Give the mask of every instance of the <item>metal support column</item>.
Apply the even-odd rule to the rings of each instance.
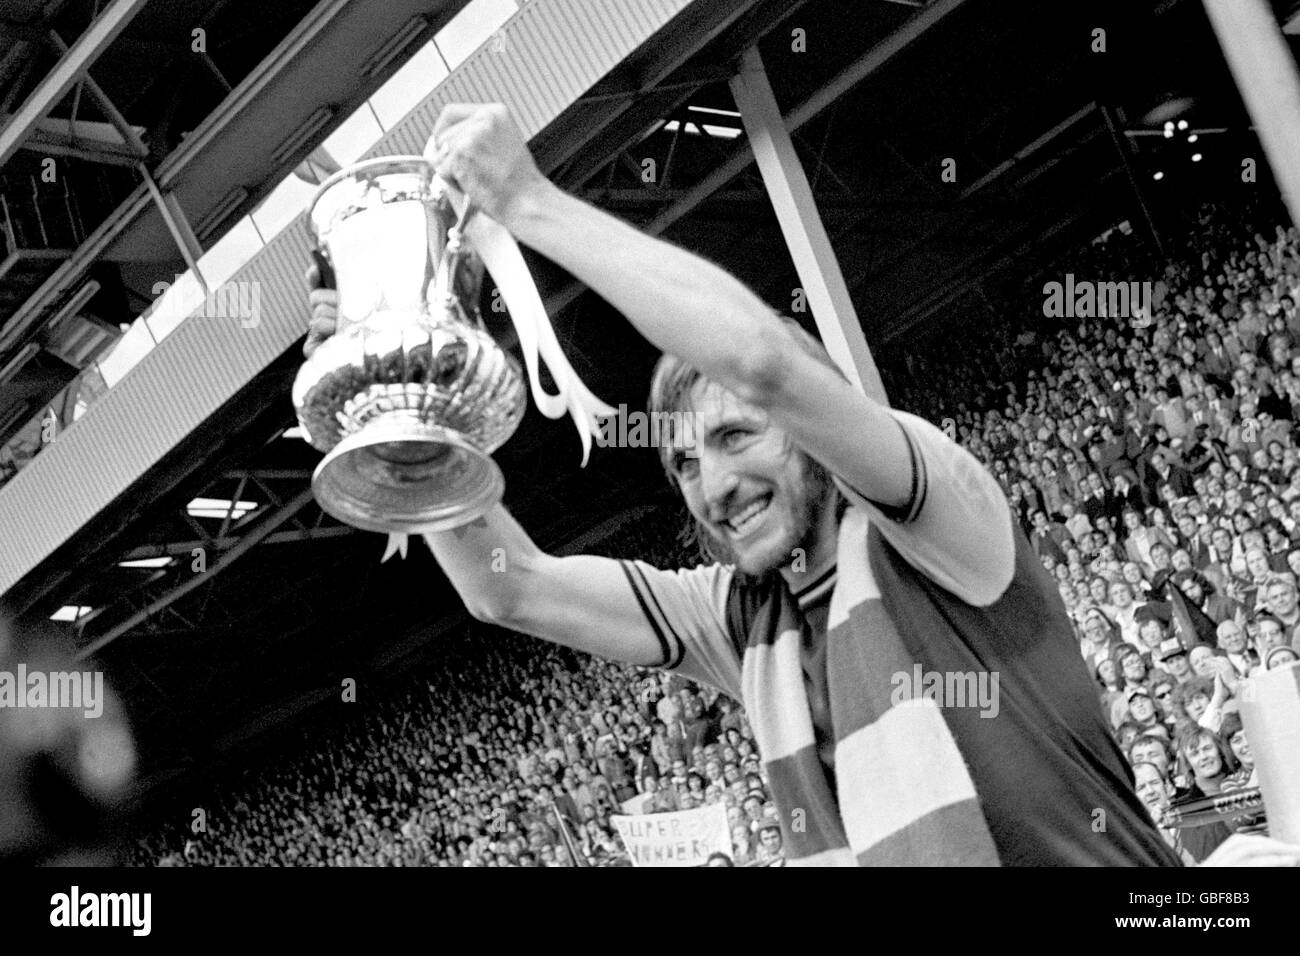
[[[199,267],[197,260],[204,252],[187,219],[170,189],[164,194],[159,188],[146,166],[141,162],[137,168],[144,180],[152,198],[189,269],[201,287],[205,298],[210,295],[210,291]]]
[[[58,103],[97,58],[129,24],[149,0],[116,0],[90,25],[0,131],[0,167],[7,162],[36,126]]]
[[[1121,134],[1114,120],[1112,109],[1102,104],[1100,110],[1114,144],[1120,156],[1134,194],[1143,213],[1148,229],[1157,248],[1161,255],[1165,255],[1165,247],[1144,195],[1140,179],[1135,170],[1132,158],[1132,149],[1129,139]]]
[[[830,355],[854,384],[881,403],[888,404],[882,383],[810,187],[769,82],[757,47],[752,47],[743,55],[741,70],[730,85],[759,168],[822,339]]]
[[[1300,224],[1300,142],[1300,80],[1297,76],[1296,66],[1267,0],[1204,0],[1207,13],[1235,79],[1238,90],[1249,111],[1293,223]]]

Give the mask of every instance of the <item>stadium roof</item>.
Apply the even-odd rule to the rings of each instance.
[[[1182,197],[1203,193],[1253,145],[1249,123],[1196,0],[1042,4],[1033,0],[871,0],[849,4],[820,0],[478,0],[474,3],[204,0],[21,2],[0,20],[0,148],[0,196],[38,196],[36,222],[5,230],[6,293],[0,297],[0,444],[35,435],[39,451],[0,492],[0,525],[13,543],[0,558],[4,609],[21,620],[47,619],[63,608],[80,646],[95,650],[132,709],[149,772],[166,774],[213,759],[262,729],[334,694],[340,675],[394,673],[410,657],[437,654],[429,635],[464,620],[457,600],[421,547],[404,564],[377,565],[383,540],[325,519],[306,490],[318,454],[285,433],[294,423],[288,397],[307,311],[298,281],[308,255],[298,216],[312,192],[293,170],[420,148],[443,101],[502,97],[516,108],[543,168],[569,190],[722,263],[786,310],[799,283],[752,158],[728,84],[742,53],[757,44],[806,169],[869,342],[979,318],[1023,274],[1125,220],[1141,232],[1174,216]],[[507,503],[544,548],[592,547],[627,522],[675,520],[652,450],[597,450],[584,471],[569,427],[532,413],[498,457],[508,478]],[[532,260],[575,369],[607,401],[639,407],[655,355],[645,343],[550,264]],[[269,313],[256,331],[190,318],[196,269],[213,285],[233,276],[262,283]],[[40,174],[51,155],[76,193],[78,216],[50,211]],[[1168,114],[1203,132],[1205,161],[1194,166],[1162,129]],[[54,401],[88,409],[50,442],[40,443],[41,422]],[[156,303],[155,283],[190,274],[171,289]],[[27,108],[51,79],[46,110]],[[1105,52],[1094,52],[1094,29],[1105,29]],[[939,177],[951,159],[957,182]],[[192,570],[200,547],[208,570]],[[206,52],[192,49],[202,25]]]

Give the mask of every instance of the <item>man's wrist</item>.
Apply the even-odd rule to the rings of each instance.
[[[537,181],[520,191],[506,210],[502,225],[517,239],[531,245],[530,238],[536,235],[539,226],[545,221],[557,198],[563,195],[562,190],[549,180],[539,175]]]

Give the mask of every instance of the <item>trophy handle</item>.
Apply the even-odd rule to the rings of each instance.
[[[458,313],[460,318],[468,324],[482,329],[482,322],[476,305],[480,293],[483,271],[482,264],[464,244],[464,229],[480,209],[474,202],[468,201],[454,224],[450,227],[447,234],[442,259],[435,279],[436,301],[441,301],[448,312]]]
[[[337,289],[335,272],[332,265],[324,253],[318,247],[314,247],[309,251],[318,270],[318,288],[332,290]]]

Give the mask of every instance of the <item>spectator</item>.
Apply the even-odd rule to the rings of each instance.
[[[1231,835],[1232,831],[1223,824],[1217,822],[1204,827],[1181,829],[1165,825],[1166,816],[1170,809],[1174,790],[1165,770],[1153,763],[1142,761],[1134,764],[1135,788],[1138,795],[1160,828],[1163,837],[1188,865],[1193,865],[1202,861]]]

